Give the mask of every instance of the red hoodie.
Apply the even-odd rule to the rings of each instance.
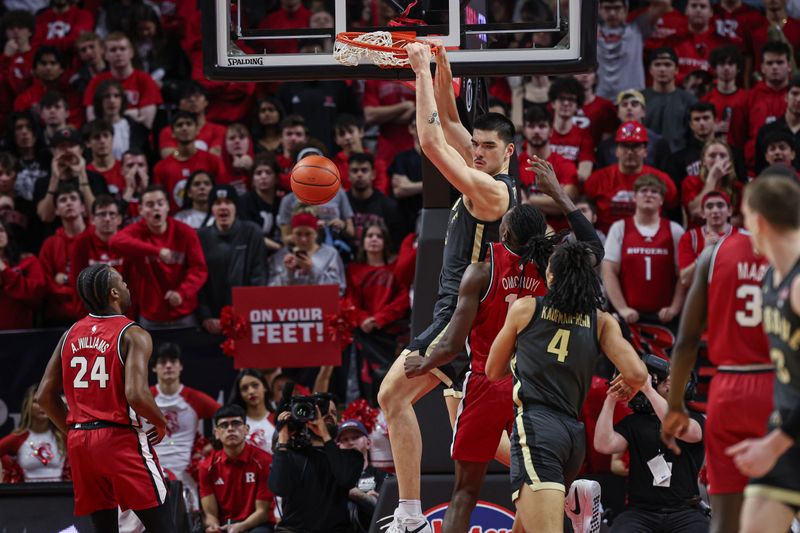
[[[41,262],[34,256],[24,257],[16,266],[10,266],[6,263],[6,268],[0,274],[0,330],[28,329],[33,327],[33,313],[38,307],[45,295],[47,284]]]
[[[168,217],[166,231],[162,234],[153,234],[143,219],[128,226],[113,236],[109,242],[111,251],[119,254],[136,270],[139,281],[137,292],[140,296],[139,306],[141,316],[148,320],[165,322],[178,320],[194,312],[197,306],[197,294],[207,279],[208,272],[202,249],[196,233],[191,227]],[[174,264],[164,263],[159,257],[159,253],[164,247],[178,253],[178,261]],[[165,293],[170,290],[178,291],[183,301],[176,307],[172,307],[165,299]]]
[[[766,124],[772,122],[783,115],[786,110],[786,95],[788,91],[788,86],[780,89],[773,89],[761,80],[751,89],[746,94],[742,108],[745,112],[733,114],[729,131],[729,142],[732,146],[744,149],[745,162],[748,168],[753,169],[755,165],[755,143],[759,129]]]
[[[56,46],[63,53],[70,56],[74,53],[74,46],[79,36],[85,32],[92,32],[94,28],[94,17],[91,12],[73,5],[69,7],[64,13],[58,13],[52,8],[46,9],[38,14],[35,20],[36,31],[32,39],[32,48],[36,49],[43,45]]]
[[[56,282],[55,276],[61,272],[71,278],[74,274],[72,272],[72,250],[77,237],[71,237],[66,234],[63,227],[57,229],[55,234],[45,240],[39,253],[39,257],[47,282],[47,293],[45,301],[45,321],[58,323],[76,321],[82,317],[83,309],[76,292],[75,285],[69,282],[61,285]]]
[[[369,317],[374,317],[377,323],[382,328],[403,317],[407,314],[410,307],[408,287],[402,285],[394,275],[394,265],[374,266],[358,263],[351,263],[347,268],[347,280],[348,294],[358,311],[358,318],[359,324]]]

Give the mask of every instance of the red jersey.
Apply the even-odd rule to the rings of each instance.
[[[676,253],[670,221],[662,218],[657,233],[652,237],[644,237],[639,231],[632,218],[625,218],[620,265],[620,284],[628,306],[640,312],[649,313],[656,313],[661,309],[671,305],[677,278],[675,266],[676,262]]]
[[[363,107],[378,107],[394,105],[406,101],[415,102],[415,91],[396,81],[376,80],[367,80],[364,85]],[[413,139],[408,130],[408,125],[390,121],[380,124],[380,132],[376,154],[376,159],[382,159],[388,167],[398,153],[412,149],[414,145]]]
[[[644,164],[640,172],[632,174],[622,174],[617,163],[593,172],[584,185],[584,193],[595,200],[598,208],[598,217],[597,228],[606,233],[613,222],[633,215],[635,208],[633,197],[633,186],[637,178],[645,174],[653,174],[665,183],[667,190],[664,200],[664,205],[671,208],[677,206],[678,192],[676,187],[670,176],[655,168]]]
[[[71,4],[63,13],[58,13],[52,8],[45,9],[36,16],[36,31],[32,39],[32,48],[36,49],[43,45],[57,46],[61,52],[70,56],[74,51],[75,42],[82,33],[94,31],[94,17],[91,12]]]
[[[681,270],[693,264],[704,250],[706,246],[705,232],[702,227],[688,229],[681,237],[678,247],[678,266]],[[728,234],[737,232],[738,228],[731,226],[727,233],[720,233],[720,238]]]
[[[502,327],[511,304],[519,297],[530,296],[543,296],[548,290],[534,263],[526,263],[521,277],[520,272],[520,256],[512,252],[503,243],[491,243],[488,255],[491,267],[491,278],[489,286],[483,295],[467,341],[467,349],[471,359],[470,367],[472,372],[481,374],[485,373],[485,368],[492,342]]]
[[[228,181],[221,158],[209,152],[197,150],[192,156],[185,160],[179,160],[173,155],[164,158],[155,165],[153,172],[153,182],[165,187],[168,193],[171,213],[175,213],[182,208],[186,183],[190,175],[197,170],[207,171],[213,175],[217,184],[226,184]]]
[[[688,206],[703,190],[705,183],[700,176],[693,175],[685,177],[681,185],[681,198],[682,204],[687,212],[689,211]],[[732,206],[732,214],[735,216],[741,214],[741,201],[743,194],[743,183],[737,180],[733,182],[731,191],[724,190],[718,187],[717,190],[723,191],[731,198]],[[688,227],[698,227],[704,225],[704,220],[699,217],[689,216]]]
[[[745,52],[746,42],[749,37],[756,28],[767,24],[765,17],[759,10],[743,3],[732,11],[727,11],[720,3],[713,6],[714,17],[712,21],[719,36],[727,40],[738,47],[740,51]]]
[[[714,27],[710,26],[705,32],[699,34],[690,32],[679,34],[668,40],[668,46],[674,49],[678,57],[678,63],[679,69],[676,82],[680,85],[685,77],[695,70],[710,71],[709,57],[712,50],[729,43],[717,34]]]
[[[715,365],[735,365],[770,364],[768,341],[762,326],[762,297],[761,280],[769,265],[764,257],[757,256],[753,250],[749,235],[745,232],[735,232],[723,238],[714,250],[709,267],[708,282],[708,305],[707,332],[709,360]]]
[[[576,164],[585,161],[595,162],[593,143],[589,131],[573,125],[566,134],[562,134],[553,129],[552,130],[549,142],[552,150],[566,159]]]
[[[546,160],[551,164],[560,184],[563,186],[571,185],[580,188],[576,165],[558,154],[551,150],[550,154]],[[527,141],[522,144],[522,150],[518,156],[519,162],[519,177],[524,186],[526,192],[530,195],[541,194],[535,184],[535,173],[527,169],[528,166]],[[547,215],[547,222],[556,231],[569,228],[569,224],[565,216],[561,215]]]
[[[589,132],[594,146],[598,145],[602,139],[604,134],[612,133],[618,124],[617,110],[615,106],[611,101],[596,95],[592,102],[584,104],[573,119],[573,123],[579,127]]]
[[[745,104],[746,92],[744,89],[738,88],[733,93],[727,94],[721,93],[715,86],[701,101],[712,103],[715,106],[718,131],[725,133],[729,132],[730,124],[733,119],[734,114],[741,113],[741,107]]]
[[[138,69],[134,69],[131,75],[122,80],[118,80],[122,86],[125,92],[127,101],[127,107],[131,109],[139,109],[151,105],[157,105],[163,103],[160,90],[158,86],[149,74]],[[85,108],[93,105],[94,94],[98,85],[103,81],[113,79],[113,75],[109,70],[96,75],[91,80],[83,96],[83,104]]]
[[[120,351],[122,337],[125,331],[136,323],[122,315],[98,316],[90,314],[73,325],[66,334],[61,351],[63,384],[64,392],[69,409],[67,417],[68,424],[104,421],[125,425],[142,426],[138,416],[129,405],[125,393],[125,378],[124,356]]]
[[[388,196],[389,194],[389,181],[386,161],[376,158],[374,161],[374,178],[373,187]],[[343,151],[339,151],[331,160],[335,163],[339,171],[342,187],[345,191],[349,191],[351,187],[351,183],[349,177],[349,158]]]

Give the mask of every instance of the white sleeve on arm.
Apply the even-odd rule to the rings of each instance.
[[[622,241],[624,233],[624,220],[620,220],[613,223],[609,230],[605,243],[604,249],[605,253],[604,259],[620,264],[622,252]]]
[[[682,226],[671,220],[670,225],[674,246],[675,255],[675,260],[676,268],[678,268],[679,262],[678,254],[680,241],[685,231]]]

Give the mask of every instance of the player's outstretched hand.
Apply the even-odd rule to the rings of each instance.
[[[628,401],[637,391],[631,387],[623,380],[623,376],[620,374],[613,379],[609,385],[607,395],[614,397],[618,401]]]
[[[404,369],[406,377],[410,379],[416,377],[423,375],[428,372],[424,368],[425,358],[418,355],[408,355],[404,361]]]
[[[154,446],[160,442],[164,437],[166,433],[166,426],[165,425],[161,426],[155,426],[146,432],[146,436],[150,445]]]
[[[676,438],[680,438],[689,429],[690,420],[686,409],[678,410],[670,409],[667,414],[662,424],[661,439],[668,447],[672,451],[677,455],[681,454],[681,450],[676,441]]]
[[[545,160],[533,155],[533,158],[527,159],[530,166],[526,169],[535,173],[536,179],[536,186],[539,191],[553,198],[555,198],[564,193],[563,189],[558,180],[555,172],[551,164]]]
[[[409,63],[411,67],[416,74],[420,74],[422,72],[430,72],[430,64],[432,56],[430,45],[416,42],[410,42],[405,48],[409,58]]]

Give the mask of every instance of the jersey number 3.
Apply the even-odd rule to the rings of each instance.
[[[570,335],[570,330],[564,329],[558,329],[547,347],[547,352],[556,355],[559,362],[564,362],[568,354],[568,347]]]
[[[87,372],[88,362],[86,358],[82,356],[72,357],[69,367],[74,368],[79,367],[73,381],[73,387],[76,389],[89,389],[89,381],[99,382],[99,388],[106,388],[110,377],[106,370],[105,356],[99,356],[95,358],[94,363],[91,369],[90,380],[88,381],[84,379]]]

